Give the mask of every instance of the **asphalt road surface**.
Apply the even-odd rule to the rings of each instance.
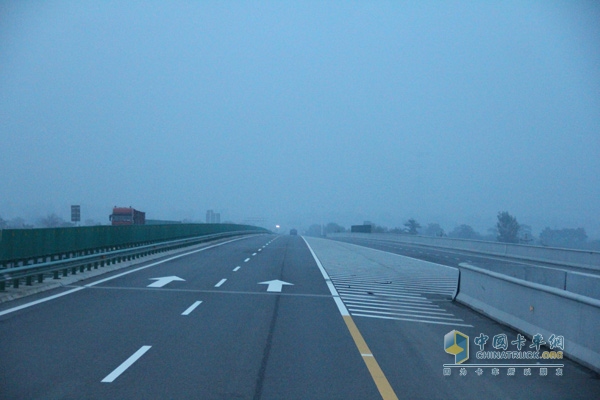
[[[508,275],[514,275],[513,273],[515,268],[526,266],[533,266],[541,268],[564,270],[578,272],[595,275],[600,275],[600,271],[591,269],[581,268],[535,261],[511,259],[510,258],[458,250],[437,248],[414,244],[410,244],[385,240],[345,237],[334,238],[333,240],[354,244],[410,257],[422,260],[458,268],[459,264],[464,262],[472,265],[492,271]]]
[[[408,398],[413,399],[600,398],[600,382],[596,374],[568,360],[554,360],[546,375],[540,375],[541,368],[516,368],[516,375],[507,375],[507,367],[494,374],[492,366],[476,369],[474,365],[452,366],[455,357],[444,351],[444,336],[455,329],[469,336],[505,334],[512,342],[517,333],[449,300],[454,278],[453,269],[347,243],[293,236],[259,235],[241,238],[130,267],[66,287],[0,304],[0,399],[349,399]],[[472,353],[469,362],[478,362]]]

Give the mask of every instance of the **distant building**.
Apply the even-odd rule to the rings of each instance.
[[[366,224],[366,223],[362,225],[352,225],[351,228],[351,232],[354,233],[372,233],[372,225],[370,224]]]
[[[212,210],[207,210],[206,215],[206,223],[220,223],[220,213],[216,213]]]

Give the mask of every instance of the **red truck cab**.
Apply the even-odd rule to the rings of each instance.
[[[145,224],[145,212],[142,212],[130,207],[114,207],[113,212],[109,217],[110,222],[113,226],[126,225],[141,225]]]

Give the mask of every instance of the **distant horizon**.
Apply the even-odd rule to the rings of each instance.
[[[366,222],[392,230],[398,228],[403,229],[405,222],[412,218],[419,222],[423,231],[429,224],[437,223],[444,229],[445,235],[461,225],[467,225],[472,227],[476,233],[486,236],[490,234],[488,229],[494,229],[497,221],[496,215],[491,219],[492,223],[488,226],[477,225],[468,221],[458,222],[451,226],[436,220],[429,220],[412,217],[407,217],[398,223],[388,223],[376,220],[359,218],[355,221],[329,220],[308,222],[308,220],[296,224],[276,219],[270,220],[266,218],[263,224],[252,223],[257,217],[249,217],[238,219],[231,219],[221,215],[221,223],[233,223],[259,226],[274,230],[278,223],[282,232],[297,229],[304,233],[313,223],[324,226],[330,223],[336,223],[348,230],[354,225],[361,225]],[[585,226],[566,225],[534,224],[530,223],[514,214],[520,225],[525,225],[531,227],[532,234],[537,238],[544,229],[549,228],[554,230],[583,228],[588,236],[588,241],[600,240],[600,235],[594,233]],[[6,221],[22,218],[26,224],[39,227],[40,220],[54,214],[67,223],[71,223],[70,218],[70,207],[67,212],[62,213],[54,212],[39,215],[33,218],[27,218],[18,215],[8,216],[0,213],[0,218]],[[113,207],[110,207],[105,220],[86,216],[86,210],[82,206],[81,213],[81,220],[78,224],[84,227],[87,220],[92,220],[94,225],[111,225],[108,216]],[[146,220],[155,220],[196,223],[206,223],[205,218],[174,218],[154,217],[146,211]]]
[[[334,222],[347,227],[368,220],[391,229],[413,217],[422,224],[439,223],[447,232],[464,223],[483,234],[495,225],[497,212],[507,211],[538,234],[545,228],[584,228],[590,238],[600,238],[600,2],[275,2],[32,2],[10,1],[0,2],[0,145],[5,173],[0,174],[0,217],[33,221],[54,213],[67,221],[72,203],[82,206],[82,218],[107,223],[113,205],[125,205],[144,211],[150,219],[203,221],[208,208],[221,213],[221,221],[261,221],[273,227],[304,229],[312,224]]]

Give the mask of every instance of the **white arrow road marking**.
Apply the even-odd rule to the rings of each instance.
[[[283,285],[294,285],[291,283],[286,282],[279,280],[272,280],[270,281],[260,282],[257,284],[264,284],[268,285],[267,290],[267,292],[281,292],[282,290]]]
[[[164,286],[171,282],[176,281],[185,281],[185,280],[176,276],[170,276],[166,277],[150,278],[150,280],[155,280],[157,281],[147,286],[148,287],[154,287],[159,288]]]
[[[107,383],[111,383],[118,377],[135,362],[153,346],[143,346],[137,351],[118,367],[112,372],[104,378],[101,382]]]
[[[188,315],[197,307],[203,302],[201,301],[196,301],[196,302],[192,304],[189,308],[184,311],[181,315]]]

